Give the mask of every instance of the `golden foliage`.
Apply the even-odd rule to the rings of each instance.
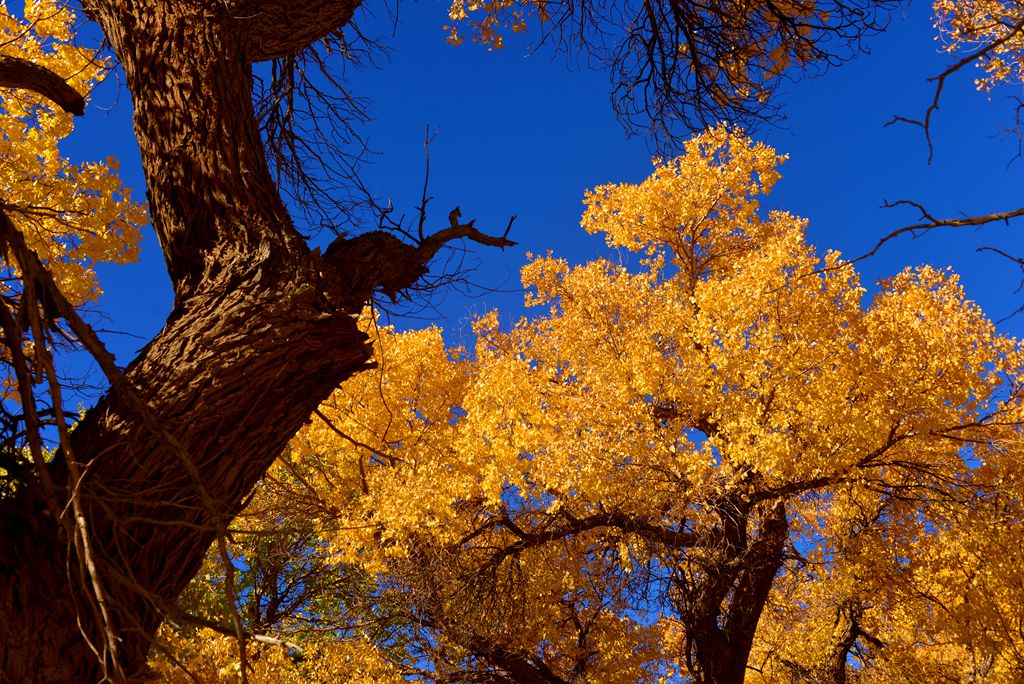
[[[307,645],[300,651],[290,651],[286,646],[249,641],[247,661],[251,666],[249,681],[282,684],[349,682],[356,684],[400,684],[402,680],[394,667],[382,659],[377,648],[365,640],[349,638]],[[150,664],[154,679],[177,684],[187,684],[197,680],[204,683],[237,684],[241,665],[235,639],[209,628],[179,631],[166,624],[157,635],[159,646]]]
[[[93,266],[101,261],[124,263],[136,259],[140,227],[148,220],[144,206],[131,201],[131,193],[118,179],[116,158],[74,165],[61,154],[60,142],[72,132],[72,115],[56,109],[52,103],[36,94],[20,90],[5,90],[0,107],[0,201],[8,215],[49,268],[71,303],[80,304],[94,299],[101,293]],[[0,6],[0,55],[22,58],[44,67],[65,78],[70,86],[85,94],[107,73],[108,65],[96,53],[75,45],[72,36],[76,18],[64,3],[51,0],[33,0],[26,3],[24,20],[12,15],[6,6]]]
[[[490,50],[502,48],[504,43],[502,35],[502,29],[510,29],[516,33],[525,31],[528,25],[527,18],[534,13],[538,22],[546,22],[549,18],[546,0],[492,0],[484,3],[472,0],[452,0],[449,10],[449,17],[453,23],[444,27],[448,34],[448,42],[455,45],[461,44],[467,28],[474,41],[482,42]]]
[[[1021,83],[1024,79],[1024,9],[1017,0],[934,0],[933,6],[936,17],[936,25],[947,52],[954,53],[964,52],[969,54],[973,51],[978,55],[977,64],[985,73],[974,81],[979,90],[989,90],[1001,83]]]
[[[448,349],[438,328],[398,333],[365,315],[364,326],[375,340],[376,368],[344,383],[296,438],[272,480],[279,496],[306,503],[305,517],[335,562],[374,577],[376,600],[401,598],[391,634],[404,633],[406,648],[380,651],[407,678],[470,680],[484,672],[547,672],[566,680],[622,683],[674,680],[710,667],[699,625],[731,623],[733,612],[757,610],[746,638],[762,681],[799,679],[856,661],[859,681],[925,681],[984,676],[995,682],[1020,679],[1021,591],[1020,431],[1022,350],[1016,340],[999,334],[949,271],[914,267],[881,283],[872,298],[836,252],[820,257],[804,242],[804,221],[784,212],[761,212],[756,199],[770,190],[784,157],[722,125],[689,141],[681,157],[661,163],[643,183],[601,186],[587,195],[583,226],[640,255],[635,268],[600,259],[575,267],[551,255],[533,258],[522,273],[528,304],[543,311],[502,331],[495,311],[477,320],[474,353]],[[740,596],[761,577],[773,588],[765,603]]]

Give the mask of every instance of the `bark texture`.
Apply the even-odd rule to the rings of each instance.
[[[101,580],[111,610],[120,666],[130,679],[143,676],[147,651],[165,606],[177,596],[196,571],[219,526],[238,511],[245,496],[304,421],[337,384],[366,365],[370,350],[353,317],[375,289],[408,286],[421,274],[432,251],[401,244],[391,236],[376,233],[332,244],[329,260],[311,252],[292,223],[270,175],[251,102],[252,62],[298,51],[347,23],[359,2],[290,1],[285,12],[274,2],[211,3],[187,0],[97,0],[86,9],[100,23],[124,67],[135,110],[134,121],[146,174],[151,213],[175,291],[174,309],[162,331],[125,371],[126,381],[149,408],[143,412],[124,393],[111,392],[73,431],[70,450],[58,454],[50,473],[64,503],[70,483],[68,460],[73,458],[86,474],[80,485]],[[4,502],[0,521],[0,682],[88,682],[101,680],[104,669],[93,648],[102,649],[101,627],[83,604],[86,580],[62,527],[27,487],[18,499]]]

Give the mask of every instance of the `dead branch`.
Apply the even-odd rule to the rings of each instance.
[[[457,206],[449,215],[449,226],[430,235],[417,244],[405,243],[388,230],[375,230],[352,238],[340,237],[330,244],[322,256],[329,273],[347,272],[349,278],[355,277],[359,282],[358,292],[380,290],[394,302],[398,293],[410,287],[427,272],[427,265],[442,247],[455,240],[466,239],[488,246],[503,248],[518,244],[506,238],[516,217],[511,218],[502,236],[489,235],[475,228],[475,220],[459,224],[461,212]]]
[[[880,239],[871,250],[853,259],[844,262],[835,268],[844,267],[864,260],[877,254],[885,244],[903,235],[910,234],[915,238],[920,237],[923,233],[937,228],[950,227],[955,228],[981,226],[991,223],[1000,222],[1008,223],[1013,218],[1024,216],[1024,207],[1014,210],[981,215],[952,218],[938,218],[933,215],[922,205],[916,202],[908,200],[899,200],[895,202],[885,202],[882,208],[893,208],[904,205],[915,207],[920,211],[922,221],[916,224],[902,227],[892,231]],[[821,269],[818,273],[833,269]]]
[[[978,252],[991,252],[1008,260],[1017,265],[1022,275],[1022,279],[1015,292],[1020,292],[1024,287],[1024,258],[1010,254],[999,248],[991,246],[985,246],[977,249]],[[1024,304],[1022,304],[1009,314],[999,319],[996,323],[1001,323],[1023,312],[1024,312]]]
[[[888,126],[898,123],[905,123],[922,127],[929,150],[928,163],[932,161],[934,152],[931,134],[931,126],[932,116],[939,108],[939,102],[946,79],[968,65],[984,57],[1012,38],[1024,28],[1024,15],[1020,20],[1002,37],[985,45],[981,48],[952,64],[941,73],[936,76],[929,78],[929,82],[936,83],[932,101],[926,111],[923,119],[919,120],[901,116],[895,116],[884,126]]]
[[[425,264],[434,256],[441,247],[450,242],[464,238],[488,246],[503,248],[516,245],[516,243],[506,238],[517,216],[511,216],[502,237],[494,236],[483,233],[475,227],[475,219],[463,224],[457,223],[462,213],[457,206],[449,215],[449,227],[436,232],[422,241],[417,250],[420,259]]]

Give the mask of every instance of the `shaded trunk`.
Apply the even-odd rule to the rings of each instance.
[[[702,684],[742,684],[756,629],[775,577],[783,565],[783,553],[788,534],[788,526],[784,501],[762,504],[756,538],[747,539],[750,511],[741,506],[724,507],[722,515],[723,539],[717,556],[708,566],[703,580],[697,587],[687,588],[680,611],[692,649],[691,668]]]
[[[216,510],[208,510],[194,481],[173,450],[148,431],[116,397],[110,397],[90,412],[73,434],[74,457],[90,466],[83,492],[104,582],[123,644],[126,666],[140,667],[165,603],[173,599],[195,573],[215,534],[218,514],[226,520],[320,400],[366,361],[365,341],[350,319],[294,320],[299,304],[295,299],[263,303],[240,297],[238,302],[222,303],[206,317],[181,317],[160,336],[128,375],[177,439],[184,445]],[[87,595],[59,527],[42,509],[5,512],[0,561],[0,640],[5,646],[4,676],[14,681],[90,681],[88,664],[96,665],[76,626],[85,602],[74,603],[70,597]],[[50,670],[42,677],[32,668],[71,665],[66,677]],[[32,665],[17,665],[18,658],[36,662]]]
[[[100,578],[118,645],[117,661],[129,677],[140,676],[162,612],[194,575],[219,526],[238,511],[246,495],[314,409],[341,381],[363,368],[369,356],[366,336],[357,330],[354,316],[384,278],[405,285],[422,273],[423,260],[415,250],[378,233],[334,244],[329,261],[311,253],[289,218],[268,171],[250,97],[252,60],[262,58],[259,25],[241,21],[261,14],[260,2],[207,3],[179,0],[89,3],[122,62],[135,108],[135,127],[146,173],[151,212],[175,291],[175,306],[164,329],[126,370],[126,378],[160,423],[155,430],[124,396],[112,392],[73,430],[71,453],[58,453],[51,473],[65,504],[70,481],[67,459],[74,458],[87,475],[79,485]],[[114,655],[103,652],[100,621],[88,609],[89,590],[80,559],[73,556],[64,530],[26,488],[0,511],[0,682],[97,682]],[[292,20],[310,23],[302,37],[306,43],[346,22],[357,2],[295,2]],[[277,41],[275,52],[304,47]],[[274,24],[268,30],[288,36],[287,26]]]

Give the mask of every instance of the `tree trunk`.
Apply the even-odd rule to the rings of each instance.
[[[159,425],[146,421],[129,397],[113,391],[73,430],[71,452],[58,453],[51,472],[65,503],[70,482],[68,459],[74,459],[87,474],[79,485],[103,594],[108,605],[118,653],[97,656],[91,648],[103,650],[101,621],[88,609],[88,580],[61,527],[27,488],[0,510],[0,682],[87,682],[100,680],[114,657],[129,678],[140,676],[162,612],[194,575],[218,528],[241,508],[243,499],[316,406],[343,380],[365,366],[370,350],[353,317],[377,286],[409,285],[422,271],[425,255],[387,236],[375,234],[333,244],[329,260],[311,252],[290,220],[269,173],[250,98],[252,61],[294,52],[347,22],[359,1],[292,0],[285,14],[268,1],[106,0],[87,3],[87,12],[100,22],[123,65],[135,109],[135,126],[146,174],[151,213],[175,290],[175,306],[164,328],[124,373]]]
[[[696,660],[694,673],[701,684],[742,684],[746,674],[746,667],[757,626],[775,577],[783,564],[783,554],[788,534],[788,525],[784,501],[761,503],[757,537],[748,540],[749,506],[742,504],[725,505],[720,508],[723,531],[723,541],[718,556],[708,567],[704,581],[683,597],[684,603],[680,610]]]

